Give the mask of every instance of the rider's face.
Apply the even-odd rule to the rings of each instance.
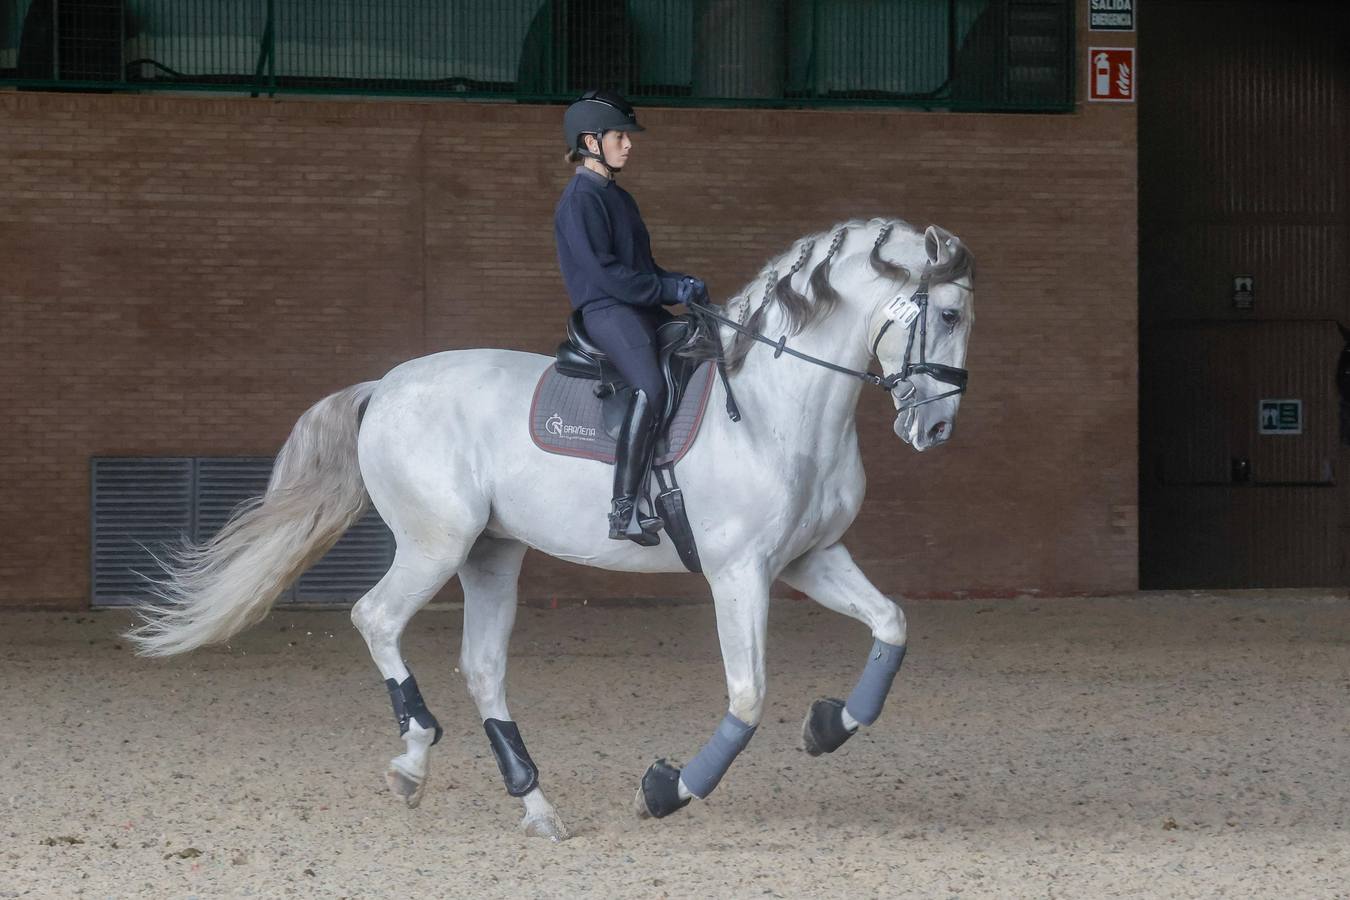
[[[621,168],[626,165],[632,146],[632,140],[627,132],[615,131],[607,131],[602,135],[598,147],[594,137],[589,135],[586,138],[588,145],[593,152],[599,152],[603,146],[603,156],[607,164],[617,168]]]

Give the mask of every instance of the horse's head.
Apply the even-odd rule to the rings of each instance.
[[[832,370],[854,375],[890,390],[898,412],[894,430],[919,451],[950,439],[964,386],[966,346],[974,317],[973,293],[974,259],[960,239],[935,225],[921,232],[901,220],[878,218],[868,221],[852,220],[834,228],[827,244],[822,233],[803,237],[786,253],[768,262],[755,282],[764,288],[748,288],[726,304],[736,318],[717,317],[737,333],[725,357],[727,370],[737,372],[751,348],[762,343],[775,347],[774,360],[785,352]],[[855,357],[846,357],[840,345],[823,358],[786,347],[787,337],[815,330],[838,307],[848,307],[852,314],[829,334],[850,344]],[[885,375],[854,370],[865,351],[880,362]],[[858,346],[857,325],[864,323],[865,348]],[[711,342],[696,351],[712,357],[717,349]],[[777,342],[763,335],[781,330],[784,334]],[[814,355],[829,347],[828,343],[811,348]],[[803,270],[811,273],[803,279],[794,280]]]
[[[886,373],[898,381],[891,395],[898,411],[893,430],[919,452],[951,438],[965,383],[965,365],[967,343],[974,320],[974,265],[970,253],[957,237],[936,226],[929,226],[921,237],[923,258],[895,263],[878,258],[882,239],[873,251],[874,267],[879,272],[905,276],[901,293],[879,303],[870,343],[872,352]]]

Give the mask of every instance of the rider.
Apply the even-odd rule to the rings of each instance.
[[[563,193],[555,211],[555,236],[561,273],[573,307],[582,310],[586,331],[633,388],[618,442],[609,530],[610,539],[630,539],[647,547],[659,543],[659,520],[640,516],[637,498],[647,479],[666,399],[665,382],[659,367],[655,331],[673,316],[662,306],[696,300],[706,292],[703,280],[662,269],[653,261],[648,230],[631,195],[616,183],[615,176],[627,162],[632,146],[631,133],[642,131],[631,105],[615,92],[592,89],[568,107],[563,119],[568,163],[581,163]]]

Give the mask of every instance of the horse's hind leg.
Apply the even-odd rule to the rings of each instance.
[[[526,811],[520,825],[527,833],[560,842],[568,836],[565,826],[539,787],[538,771],[506,706],[505,681],[509,639],[516,614],[518,578],[526,546],[518,542],[481,536],[459,572],[465,598],[463,638],[460,664],[470,695],[476,705],[509,794],[522,799]]]
[[[875,588],[860,570],[841,543],[806,553],[787,567],[779,576],[782,581],[805,593],[825,607],[859,620],[871,627],[874,641],[862,674],[847,700],[821,699],[814,702],[803,723],[803,739],[806,751],[814,756],[834,751],[856,732],[859,725],[870,725],[877,719],[905,653],[907,633],[905,617],[897,605]]]
[[[399,548],[389,571],[352,609],[352,621],[365,639],[373,659],[386,683],[405,744],[405,752],[391,760],[386,776],[388,786],[412,808],[418,805],[425,790],[429,748],[440,738],[441,728],[424,704],[414,678],[401,657],[400,640],[407,623],[453,575],[463,558],[463,553],[449,558],[434,559]]]

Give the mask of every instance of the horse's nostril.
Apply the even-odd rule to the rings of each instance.
[[[948,423],[945,421],[940,421],[931,428],[928,433],[928,438],[934,441],[944,439],[947,433]]]

